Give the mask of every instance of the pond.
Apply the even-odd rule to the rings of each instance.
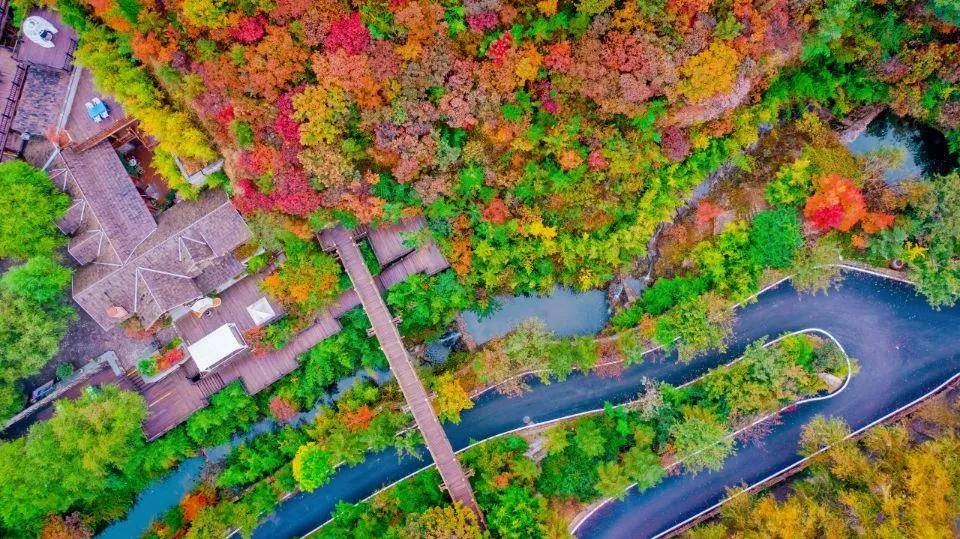
[[[879,115],[860,136],[847,145],[854,154],[861,155],[878,150],[893,148],[903,150],[903,160],[898,167],[887,169],[884,180],[889,184],[894,185],[908,178],[921,177],[947,173],[957,165],[957,157],[950,154],[947,142],[942,133],[924,124],[905,118],[901,118],[888,111]]]
[[[538,318],[543,321],[548,329],[559,336],[568,336],[591,335],[598,333],[605,325],[609,317],[609,311],[604,290],[594,290],[580,292],[558,286],[547,296],[497,296],[499,307],[487,315],[482,317],[470,311],[463,312],[466,328],[473,337],[477,344],[482,344],[508,333],[523,321],[532,318]]]

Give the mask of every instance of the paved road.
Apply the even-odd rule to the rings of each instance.
[[[654,488],[640,494],[633,491],[623,501],[607,504],[578,529],[576,535],[583,538],[653,537],[722,500],[726,487],[755,483],[801,460],[796,452],[802,427],[815,415],[842,417],[854,430],[865,426],[927,393],[960,371],[960,340],[956,329],[960,326],[960,309],[933,311],[909,286],[860,275],[848,275],[841,290],[824,297],[795,299],[787,286],[761,298],[760,303],[745,310],[739,324],[740,329],[761,325],[773,328],[796,329],[815,326],[831,332],[852,357],[859,359],[861,369],[844,392],[832,399],[801,405],[796,412],[783,415],[783,425],[777,426],[761,447],[740,448],[719,472],[673,476]]]
[[[783,418],[784,422],[766,439],[765,449],[744,448],[719,472],[669,478],[653,489],[605,507],[577,531],[580,537],[634,538],[652,536],[721,500],[726,486],[752,482],[795,461],[799,427],[817,413],[843,416],[854,428],[867,423],[929,391],[960,370],[960,339],[955,338],[960,324],[960,308],[933,312],[909,285],[851,272],[839,288],[828,295],[798,296],[787,282],[761,296],[759,301],[740,310],[733,341],[726,354],[711,354],[684,365],[676,365],[670,358],[629,368],[618,378],[573,375],[564,382],[544,386],[533,382],[533,391],[512,400],[490,391],[479,398],[474,408],[464,413],[461,424],[444,427],[455,450],[466,447],[472,439],[481,439],[524,426],[528,421],[539,422],[601,407],[605,401],[619,403],[634,397],[644,375],[677,384],[698,376],[711,367],[738,356],[749,343],[762,337],[813,327],[831,332],[863,368],[838,398],[804,406]],[[357,501],[429,463],[428,455],[421,461],[387,451],[371,455],[360,465],[340,470],[328,485],[310,494],[301,493],[288,500],[256,530],[255,537],[288,537],[305,534],[329,517],[338,500]]]

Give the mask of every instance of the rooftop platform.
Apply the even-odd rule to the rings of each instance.
[[[77,34],[73,28],[63,23],[59,15],[55,11],[44,8],[37,8],[29,11],[28,16],[39,16],[51,23],[58,31],[53,38],[54,48],[45,48],[38,45],[21,35],[16,46],[15,53],[18,60],[34,65],[43,66],[61,70],[69,71],[73,64],[73,55],[77,42]]]
[[[95,88],[92,74],[88,70],[77,67],[81,70],[75,94],[72,101],[66,123],[65,128],[77,150],[81,151],[104,140],[121,129],[130,125],[135,119],[126,116],[121,105],[110,96],[99,92]],[[86,107],[86,103],[90,102],[95,98],[99,98],[107,107],[109,114],[107,118],[98,123],[89,117]]]

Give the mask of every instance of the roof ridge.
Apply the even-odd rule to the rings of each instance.
[[[233,206],[228,197],[225,202],[215,207],[200,219],[194,222],[190,225],[181,229],[177,232],[170,235],[170,239],[192,226],[194,226],[207,218],[218,209],[228,205]],[[138,255],[134,258],[129,259],[125,261],[121,261],[118,267],[122,267],[132,262],[145,256],[165,242],[161,242],[146,251]],[[87,284],[86,288],[93,286],[112,275],[115,272],[108,272],[95,280]],[[149,238],[160,229],[157,228],[148,235],[143,241]],[[137,253],[135,248],[134,253]]]
[[[217,210],[227,205],[232,205],[228,197],[224,202],[213,208],[199,219],[191,222],[187,225],[172,233],[167,238],[172,238],[181,234],[186,230],[206,219]],[[137,250],[143,243],[149,239],[160,230],[159,226],[139,242],[124,263],[125,264],[146,255],[163,243],[163,241],[151,247],[146,251],[137,255]]]
[[[66,190],[66,183],[67,175],[68,173],[81,196],[89,205],[88,198],[84,192],[82,185],[76,179],[75,175],[71,169],[67,159],[62,151],[58,152],[58,156],[63,162],[65,174],[64,190]],[[119,253],[107,234],[103,230],[103,226],[100,219],[96,214],[96,212],[91,205],[91,213],[96,220],[100,230],[107,242],[119,259]],[[102,241],[98,248],[97,256],[99,257],[102,251]],[[102,279],[99,279],[95,282],[98,282]],[[113,272],[108,272],[108,275]]]

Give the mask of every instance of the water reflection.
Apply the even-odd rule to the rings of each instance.
[[[888,168],[884,179],[888,184],[895,185],[908,178],[921,177],[947,173],[957,165],[957,158],[949,153],[948,144],[942,133],[928,126],[912,120],[898,117],[888,111],[877,117],[868,127],[865,132],[847,146],[855,154],[861,155],[883,149],[903,149],[903,159],[899,166]]]
[[[567,288],[555,287],[551,294],[544,296],[504,296],[496,298],[501,307],[481,318],[475,313],[468,311],[464,312],[466,327],[478,345],[482,344],[492,339],[509,333],[521,322],[530,318],[538,318],[544,321],[547,328],[559,336],[593,335],[599,332],[605,325],[609,315],[605,293],[601,290],[592,290],[584,292],[576,292]]]

